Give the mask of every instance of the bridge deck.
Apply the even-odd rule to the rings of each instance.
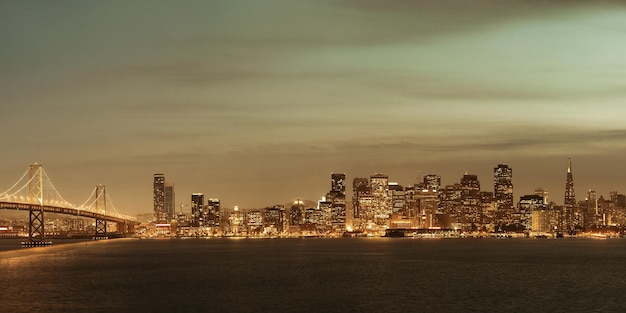
[[[43,211],[46,212],[62,214],[85,217],[104,220],[117,223],[136,224],[137,222],[135,221],[113,216],[93,212],[74,208],[59,207],[59,206],[28,204],[24,203],[12,202],[0,201],[0,209],[13,210],[37,210],[43,207]]]

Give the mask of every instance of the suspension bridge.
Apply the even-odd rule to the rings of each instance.
[[[29,212],[29,239],[21,244],[28,247],[51,245],[51,242],[46,240],[44,213],[52,213],[69,215],[95,219],[95,227],[94,240],[109,238],[107,223],[116,223],[117,234],[126,234],[132,232],[137,223],[136,218],[119,213],[107,193],[104,185],[97,185],[85,202],[79,205],[72,204],[64,199],[57,190],[41,164],[31,164],[17,182],[6,191],[0,194],[0,209],[11,210],[23,210]]]

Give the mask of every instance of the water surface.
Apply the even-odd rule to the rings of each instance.
[[[337,239],[203,239],[157,240],[121,239],[0,252],[2,306],[9,312],[242,312],[623,312],[626,307],[624,275],[626,271],[626,241],[622,239],[595,240],[591,239],[460,239],[426,240],[391,238],[341,238]]]

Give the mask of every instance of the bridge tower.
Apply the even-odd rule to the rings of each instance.
[[[29,210],[29,238],[28,242],[23,242],[22,244],[29,247],[50,245],[52,243],[45,241],[44,220],[44,214],[43,201],[44,197],[43,178],[43,168],[41,164],[36,163],[29,166],[29,202],[34,205]]]
[[[96,200],[95,201],[95,209],[98,215],[96,216],[95,225],[95,233],[94,240],[108,239],[107,234],[107,221],[104,216],[106,213],[106,189],[104,185],[97,185],[95,193]]]

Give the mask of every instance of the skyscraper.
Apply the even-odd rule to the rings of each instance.
[[[191,199],[192,221],[192,226],[204,226],[205,222],[204,217],[205,219],[204,208],[204,195],[201,193],[193,193]]]
[[[388,195],[391,205],[392,213],[396,213],[401,214],[404,216],[409,217],[409,212],[405,212],[406,196],[404,187],[395,182],[391,182],[388,184],[388,188],[389,192]]]
[[[363,213],[359,203],[359,199],[361,195],[368,193],[369,195],[370,188],[368,179],[364,177],[357,177],[353,179],[353,199],[352,197],[353,223],[356,221],[353,219],[358,219],[362,218]]]
[[[207,217],[204,222],[206,226],[217,228],[220,226],[221,210],[221,203],[219,199],[215,198],[210,198],[207,202],[207,207],[206,211],[207,213]],[[215,231],[218,229],[214,229]]]
[[[346,183],[345,185],[346,174],[340,173],[342,174],[332,173],[331,176],[332,185],[331,186],[331,193],[333,193],[337,195],[342,195],[345,199],[346,191]]]
[[[509,211],[514,208],[513,197],[512,170],[508,165],[504,164],[498,164],[494,169],[494,195],[496,202],[498,210],[503,211]]]
[[[575,214],[576,204],[574,186],[573,179],[571,162],[571,158],[569,158],[568,161],[567,176],[566,178],[565,195],[562,218],[562,229],[569,231],[574,229],[575,223]]]
[[[165,177],[163,173],[154,174],[153,189],[153,207],[155,218],[156,223],[163,223],[167,221],[167,212],[165,209]]]
[[[433,174],[429,174],[429,175],[424,176],[423,181],[425,188],[432,191],[433,190],[438,192],[441,187],[441,177],[438,175]]]
[[[175,218],[175,200],[174,183],[169,182],[165,182],[164,185],[164,211],[166,212],[167,216],[167,220],[170,221]]]
[[[462,178],[460,183],[461,189],[462,213],[459,217],[461,218],[460,221],[464,230],[471,230],[478,225],[482,224],[483,218],[480,194],[480,183],[476,175],[471,175],[466,173]]]
[[[304,216],[305,206],[304,201],[300,200],[302,199],[296,199],[298,200],[294,201],[289,211],[289,217],[288,224],[289,222],[289,227],[300,227],[304,222]]]
[[[370,177],[370,184],[371,192],[374,201],[373,206],[373,221],[376,225],[381,226],[387,226],[392,213],[391,200],[389,196],[389,180],[387,175],[383,174],[375,174]]]
[[[331,189],[327,196],[327,200],[331,202],[331,220],[334,230],[339,231],[345,230],[346,216],[346,192],[345,179],[346,175],[342,173],[341,174],[333,173],[331,175]]]
[[[544,199],[544,203],[547,204],[549,203],[549,192],[548,190],[541,187],[537,187],[534,192],[535,195],[539,195],[543,197]]]

